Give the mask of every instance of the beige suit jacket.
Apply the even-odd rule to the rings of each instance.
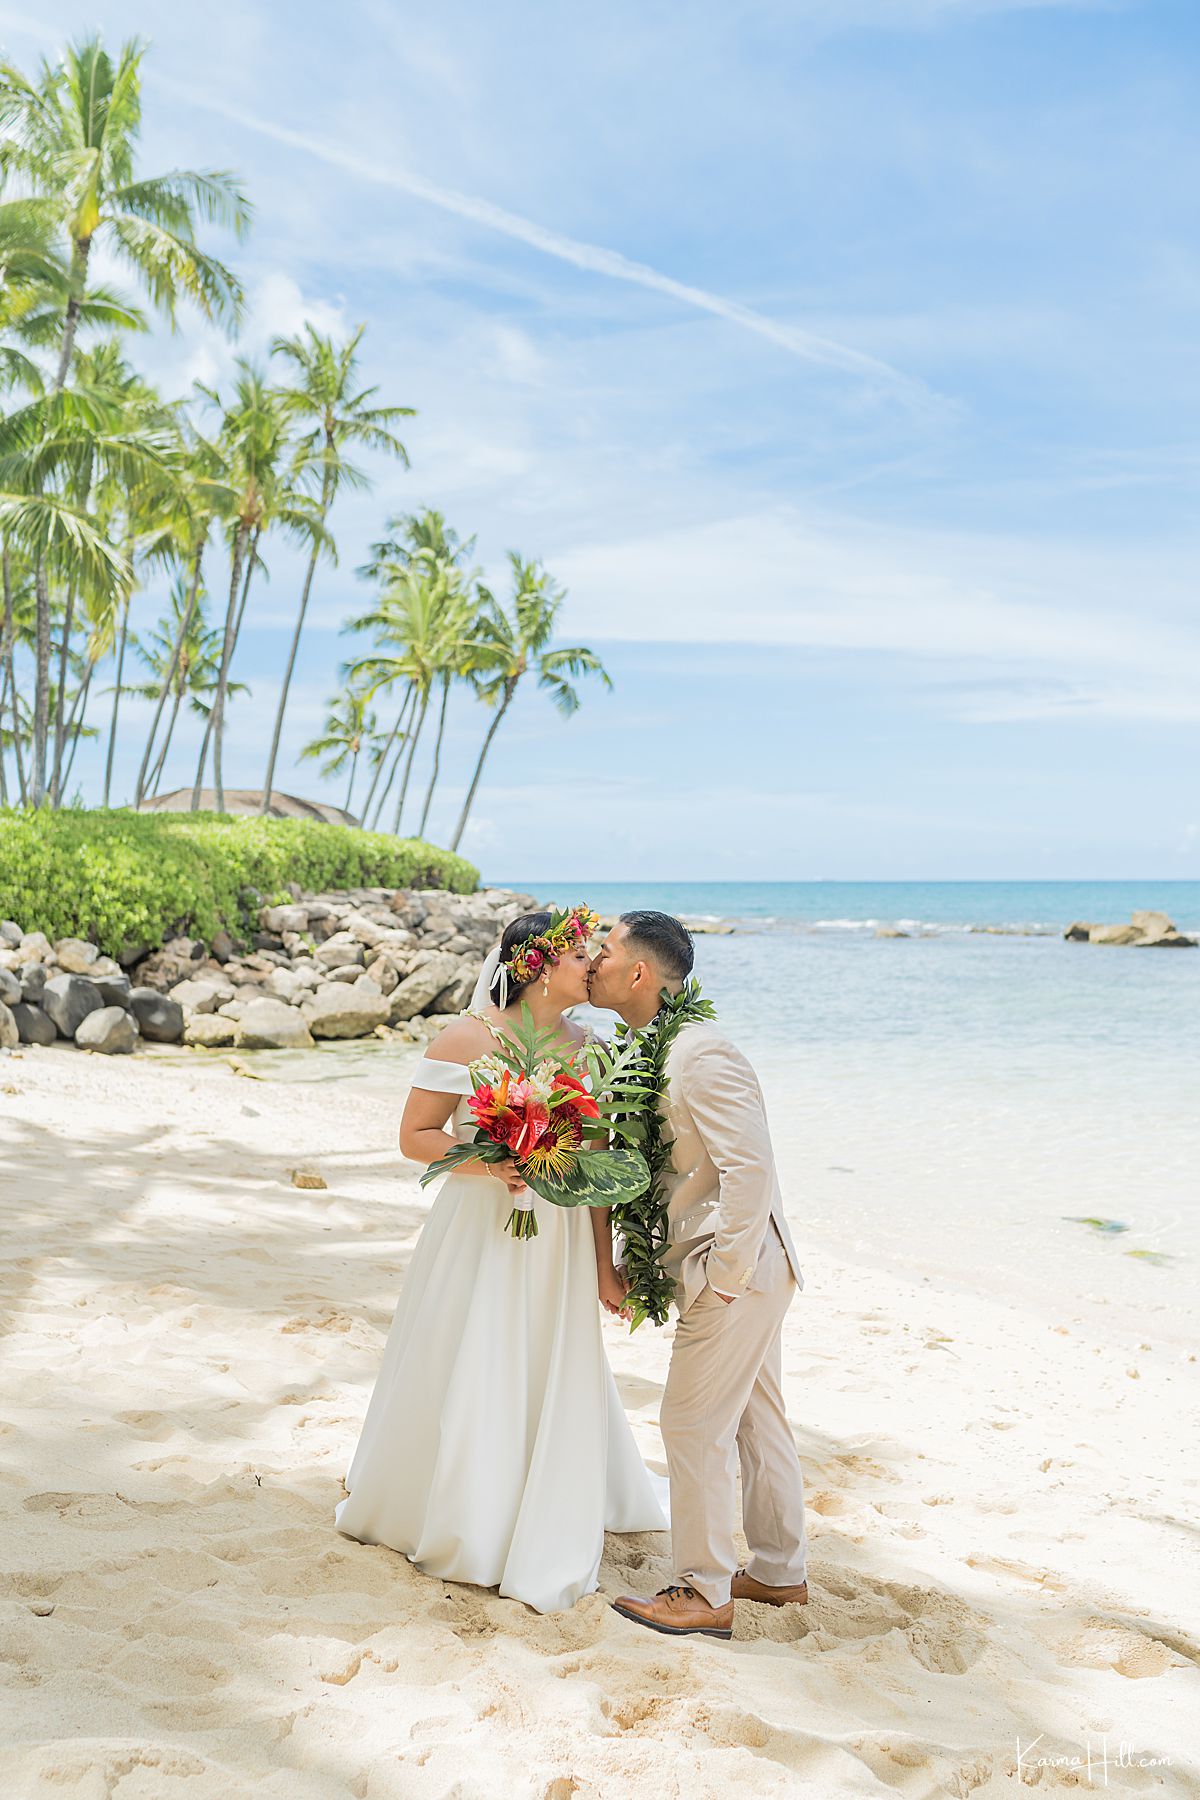
[[[684,1313],[707,1283],[730,1296],[759,1290],[759,1262],[773,1220],[798,1287],[803,1285],[797,1254],[786,1220],[762,1093],[754,1070],[741,1052],[712,1025],[698,1021],[679,1030],[666,1061],[667,1086],[660,1105],[671,1148],[672,1173],[667,1175],[669,1244],[662,1265],[676,1280],[679,1311]]]

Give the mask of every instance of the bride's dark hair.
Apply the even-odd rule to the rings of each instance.
[[[516,949],[529,938],[548,931],[553,915],[548,911],[539,911],[517,917],[506,926],[501,941],[501,965],[506,964]],[[533,980],[519,983],[508,973],[508,1004],[511,1004],[534,984]],[[489,991],[489,999],[494,1005],[500,1006],[501,978],[501,967],[498,966]]]

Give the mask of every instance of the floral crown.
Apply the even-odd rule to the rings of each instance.
[[[530,935],[515,947],[501,963],[514,983],[523,984],[533,981],[550,966],[556,965],[563,954],[586,942],[599,924],[599,917],[587,905],[579,904],[567,911],[552,910],[550,924],[544,931]]]

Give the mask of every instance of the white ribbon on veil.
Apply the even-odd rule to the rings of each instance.
[[[484,961],[472,995],[471,1010],[476,1013],[485,1005],[490,1003],[493,983],[498,970],[500,974],[500,988],[498,1004],[502,1011],[506,1005],[508,997],[508,970],[501,960],[501,948],[498,943]]]

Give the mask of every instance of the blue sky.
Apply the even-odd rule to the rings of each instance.
[[[387,466],[334,517],[341,565],[322,574],[285,747],[285,763],[317,728],[347,645],[338,626],[365,597],[352,572],[389,511],[438,505],[499,580],[506,548],[542,556],[570,591],[563,634],[599,648],[617,684],[566,725],[532,692],[505,722],[465,848],[490,873],[547,878],[821,878],[1200,875],[1198,545],[1200,20],[1187,0],[785,0],[776,4],[552,6],[230,3],[168,8],[48,0],[33,26],[0,4],[5,52],[24,65],[95,22],[112,38],[148,35],[144,166],[219,165],[240,170],[259,211],[251,238],[232,255],[251,297],[241,348],[259,355],[275,331],[367,323],[365,370],[389,399],[413,406],[410,474]],[[275,545],[235,673],[254,688],[232,711],[227,781],[256,786],[298,575],[294,556]],[[134,357],[172,393],[228,373],[232,347],[189,318],[133,346]],[[455,703],[434,837],[448,831],[487,716],[464,692]],[[312,764],[283,769],[280,786],[320,791]],[[189,780],[194,751],[181,739],[176,779]]]

